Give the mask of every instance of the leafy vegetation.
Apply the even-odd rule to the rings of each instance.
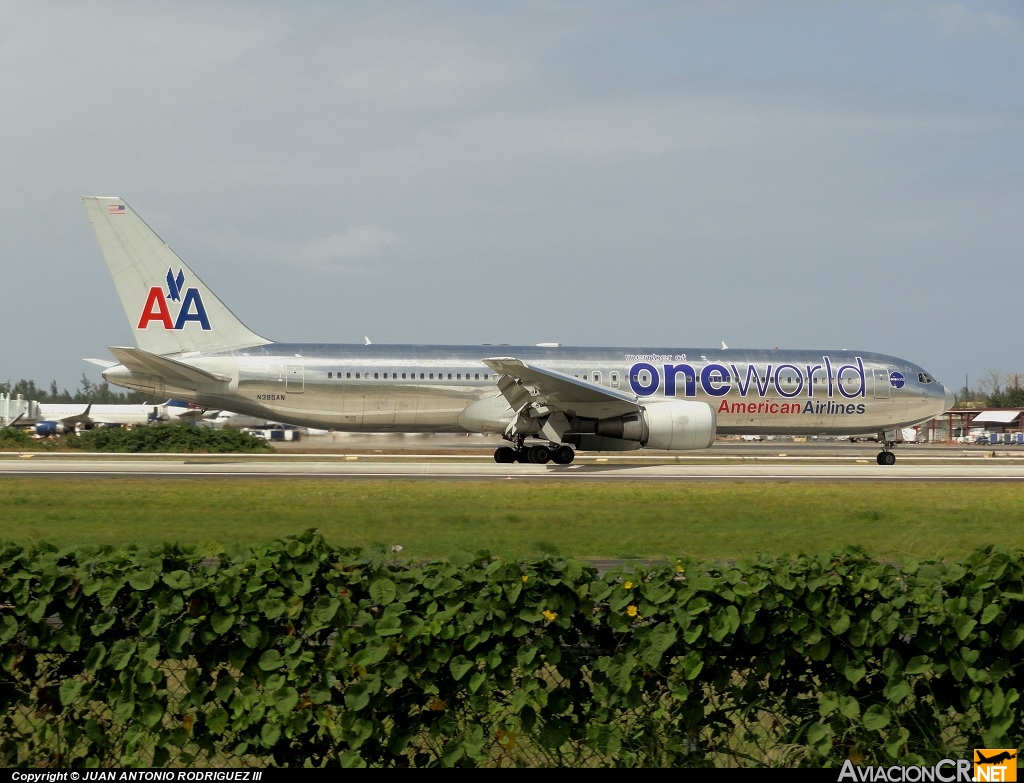
[[[1009,748],[1024,744],[1019,653],[1024,637],[1024,553],[985,549],[957,562],[881,563],[856,550],[791,558],[760,557],[729,564],[681,560],[662,566],[599,574],[592,566],[555,557],[520,562],[481,554],[430,562],[400,562],[394,554],[338,550],[310,531],[271,543],[212,554],[178,546],[57,548],[0,544],[0,668],[0,764],[7,766],[163,766],[173,764],[316,766],[837,766],[848,758],[859,764],[932,764],[978,747]]]
[[[130,429],[122,428],[96,428],[83,432],[77,437],[64,439],[71,448],[88,452],[151,453],[198,453],[273,452],[273,448],[264,440],[235,429],[213,429],[174,424],[155,424]]]
[[[31,450],[39,448],[36,440],[32,438],[27,429],[12,427],[0,428],[0,451],[9,450]]]
[[[21,379],[13,384],[9,381],[0,383],[0,393],[6,393],[14,396],[21,394],[25,399],[45,403],[80,403],[113,404],[127,404],[162,403],[166,400],[153,400],[144,393],[131,391],[123,392],[113,390],[106,381],[96,384],[92,383],[84,373],[74,394],[65,389],[59,390],[56,380],[52,381],[48,390],[39,386],[32,380]]]
[[[99,427],[54,439],[34,439],[26,431],[15,428],[0,429],[0,450],[78,451],[108,453],[273,453],[273,448],[264,440],[234,429],[217,430],[178,424],[153,424],[135,428]]]
[[[1004,375],[996,370],[992,370],[983,378],[978,380],[974,389],[969,389],[966,385],[959,390],[956,395],[957,406],[976,408],[1024,408],[1024,388],[1021,384],[1022,377],[1020,373],[1008,373]]]

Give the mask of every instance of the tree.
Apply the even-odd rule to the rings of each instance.
[[[56,380],[51,381],[48,391],[44,391],[31,380],[20,379],[17,383],[5,382],[0,384],[0,393],[6,393],[16,397],[19,393],[27,400],[32,400],[43,403],[68,403],[125,404],[164,403],[164,399],[152,400],[144,393],[132,391],[113,391],[106,381],[95,385],[83,374],[78,390],[73,395],[66,389],[59,391]]]
[[[996,408],[1005,408],[1024,407],[1024,389],[1021,385],[1022,374],[1016,373],[1009,373],[1004,376],[997,370],[990,370],[985,378],[979,381],[978,385],[982,392],[985,407]],[[1005,379],[1005,389],[1002,384]]]
[[[1003,390],[989,396],[987,400],[987,406],[995,408],[1005,408],[1024,407],[1024,388],[1016,387]]]

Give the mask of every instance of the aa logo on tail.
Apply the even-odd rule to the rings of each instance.
[[[155,286],[150,289],[137,328],[146,330],[154,321],[166,330],[182,330],[188,322],[200,323],[202,330],[211,330],[209,319],[199,290],[193,287],[185,288],[185,276],[180,268],[176,276],[170,267],[166,275],[167,292],[165,296],[163,287]],[[167,301],[180,303],[176,315],[173,319]]]

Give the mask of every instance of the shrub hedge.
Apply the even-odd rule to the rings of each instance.
[[[35,439],[24,429],[0,428],[0,450],[72,451],[127,453],[177,453],[274,452],[272,446],[264,440],[242,431],[229,428],[215,429],[178,424],[159,423],[129,428],[115,427],[97,427],[77,433],[71,433],[55,438]]]
[[[428,563],[403,562],[396,553],[334,549],[313,531],[214,557],[171,544],[155,549],[0,545],[0,765],[111,766],[115,765],[446,766],[837,766],[847,759],[866,764],[927,764],[982,748],[1022,746],[1020,646],[1024,638],[1024,553],[980,550],[960,562],[880,563],[858,551],[724,564],[686,561],[600,573],[589,564],[555,558],[518,563],[481,554]]]

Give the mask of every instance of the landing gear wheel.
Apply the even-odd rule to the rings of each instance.
[[[575,454],[573,449],[569,446],[564,445],[557,448],[552,455],[552,461],[560,465],[567,465],[573,462]]]
[[[509,464],[515,462],[517,454],[515,449],[507,446],[499,446],[494,453],[494,459],[496,463],[503,464]]]
[[[537,464],[547,464],[551,459],[551,451],[547,446],[540,445],[536,446],[533,446],[528,449],[528,459],[530,463]]]
[[[890,466],[895,464],[896,460],[896,455],[890,451],[881,451],[876,458],[876,462],[880,465],[885,465]]]

